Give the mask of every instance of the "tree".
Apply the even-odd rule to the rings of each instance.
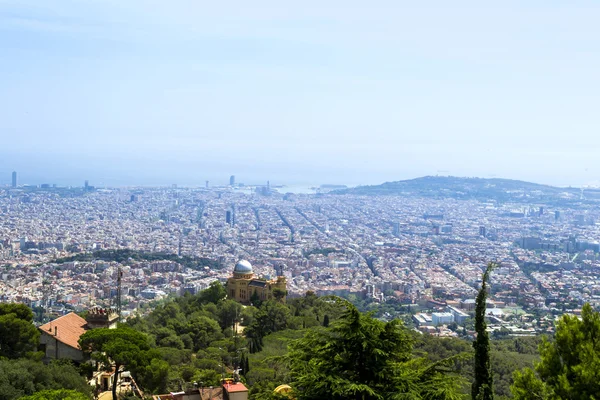
[[[40,334],[38,330],[33,324],[33,314],[30,308],[22,304],[10,303],[8,304],[0,304],[0,357],[5,357],[13,359],[24,357],[35,351],[39,342],[39,338]]]
[[[291,315],[289,308],[280,302],[271,300],[263,303],[256,313],[253,322],[245,328],[244,333],[249,342],[250,353],[254,353],[262,350],[263,337],[271,333],[279,331],[288,328]]]
[[[0,304],[0,315],[14,314],[17,318],[28,321],[33,321],[33,313],[31,309],[25,305],[20,303],[7,303],[5,304]]]
[[[339,319],[331,324],[330,328],[319,328],[310,330],[304,337],[291,344],[289,358],[291,382],[298,400],[313,400],[321,399],[344,400],[348,399],[365,400],[403,399],[407,398],[451,399],[455,400],[460,398],[458,383],[462,381],[452,374],[449,368],[453,360],[443,360],[437,363],[431,363],[422,358],[415,358],[412,354],[412,338],[397,320],[385,323],[374,318],[368,314],[362,314],[349,302],[338,299],[344,305],[346,310]]]
[[[540,360],[534,367],[535,371],[530,368],[514,372],[514,384],[510,388],[516,400],[543,399],[564,399],[579,400],[598,399],[600,392],[600,313],[593,311],[589,304],[585,304],[582,309],[581,319],[570,315],[563,315],[557,325],[555,338],[552,342],[545,338],[539,346]]]
[[[57,390],[47,390],[41,391],[29,396],[21,397],[20,400],[87,400],[90,398],[88,396],[74,390],[59,389]]]
[[[323,320],[323,325],[324,327],[328,327],[330,322],[329,320],[329,316],[326,314],[325,313]]]
[[[239,367],[241,370],[241,375],[245,376],[250,370],[249,363],[249,358],[243,351],[240,358]]]
[[[167,362],[153,357],[148,365],[141,365],[138,369],[138,379],[144,386],[144,388],[152,392],[159,393],[165,393],[167,390],[167,386],[169,374],[171,367]]]
[[[473,345],[475,350],[474,361],[474,380],[471,393],[472,400],[493,400],[493,377],[490,359],[490,349],[489,336],[487,332],[487,325],[485,321],[485,317],[487,293],[487,283],[492,270],[496,267],[495,263],[490,262],[487,266],[482,279],[482,285],[476,298],[475,321],[475,328],[477,335]]]
[[[223,285],[218,281],[213,281],[207,289],[203,290],[200,294],[200,304],[211,303],[216,304],[220,301],[226,298],[227,293]]]
[[[287,293],[287,291],[277,288],[276,287],[273,291],[273,296],[277,301],[281,301],[286,297]]]
[[[71,390],[81,393],[90,394],[91,390],[85,379],[80,376],[76,368],[69,362],[65,362],[64,360],[54,361],[47,365],[41,362],[28,359],[22,359],[12,360],[0,359],[0,400],[13,400],[27,395],[31,395],[43,390],[56,390],[60,389]]]
[[[222,338],[221,329],[217,321],[205,316],[197,316],[196,318],[190,319],[180,332],[191,336],[193,343],[193,350],[196,351],[208,347],[211,342]]]
[[[150,364],[148,357],[148,351],[150,348],[148,344],[148,337],[142,333],[126,327],[120,327],[115,329],[102,328],[90,330],[83,334],[79,340],[79,344],[84,351],[91,353],[92,358],[100,362],[105,369],[111,371],[114,367],[114,374],[112,392],[113,400],[117,400],[116,390],[118,382],[118,378],[121,366],[127,366],[132,369]]]
[[[262,301],[259,296],[256,290],[254,290],[251,295],[249,301],[250,299],[250,304],[255,307],[261,307],[262,303]]]
[[[240,319],[240,316],[242,308],[241,304],[231,299],[228,299],[221,302],[217,312],[221,329],[232,328],[236,322]]]

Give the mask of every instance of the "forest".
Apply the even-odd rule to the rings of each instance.
[[[219,386],[222,377],[231,377],[236,369],[248,387],[250,399],[282,399],[272,390],[280,384],[291,385],[295,399],[392,399],[399,398],[432,399],[464,399],[472,397],[472,385],[476,380],[478,366],[473,343],[462,339],[440,338],[422,334],[407,328],[398,320],[385,322],[359,310],[346,300],[335,297],[318,297],[313,292],[285,301],[267,301],[245,306],[227,298],[223,286],[215,281],[209,288],[195,295],[187,294],[160,304],[147,314],[130,318],[116,329],[93,329],[82,335],[80,344],[101,367],[121,366],[132,373],[145,394],[161,394],[193,387]],[[511,337],[489,341],[490,393],[476,398],[521,399],[593,399],[600,395],[599,362],[600,315],[585,305],[581,318],[565,315],[558,321],[556,337]],[[88,363],[77,365],[63,359],[43,364],[38,350],[39,333],[32,323],[33,315],[30,309],[21,304],[0,304],[0,400],[27,399],[76,399],[92,398],[92,390],[85,382],[92,372]]]

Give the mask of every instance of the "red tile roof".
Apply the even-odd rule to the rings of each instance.
[[[86,320],[72,312],[39,327],[40,331],[55,338],[59,341],[67,345],[76,349],[80,349],[78,342],[81,335],[87,331]]]
[[[225,383],[224,382],[223,387],[228,393],[239,392],[246,392],[249,390],[240,382],[236,382],[238,383]]]

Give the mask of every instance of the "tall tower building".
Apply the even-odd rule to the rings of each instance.
[[[12,187],[15,188],[17,187],[17,173],[18,172],[14,171],[12,173]]]
[[[400,223],[396,221],[394,222],[393,223],[393,235],[395,236],[399,235],[400,231]]]
[[[230,186],[234,186],[235,184],[235,175],[231,175],[230,178]]]

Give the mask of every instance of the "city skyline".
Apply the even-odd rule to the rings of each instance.
[[[10,400],[40,398],[235,398],[239,400],[271,398],[375,398],[416,397],[496,399],[595,398],[600,391],[593,366],[600,353],[593,340],[600,335],[600,140],[597,104],[600,99],[600,3],[590,1],[417,2],[337,0],[204,2],[181,0],[0,0],[0,347],[0,397]]]
[[[238,6],[233,13],[226,5],[154,2],[150,8],[141,2],[46,2],[4,0],[0,2],[0,85],[0,128],[10,145],[0,150],[0,170],[22,170],[22,182],[55,179],[60,184],[88,179],[107,184],[168,184],[175,175],[180,182],[214,181],[220,175],[236,171],[241,180],[263,181],[371,184],[440,173],[458,176],[502,177],[564,186],[597,183],[600,173],[594,150],[600,146],[594,105],[600,92],[595,77],[600,60],[596,38],[599,7],[590,1],[568,6],[540,1],[531,3],[507,2],[497,8],[470,1],[461,7],[440,2],[423,6],[382,2],[378,8],[361,3],[333,2],[326,5],[311,1],[289,6],[270,1]]]
[[[211,186],[224,188],[228,187],[241,189],[265,186],[270,187],[270,180],[263,181],[253,180],[237,182],[235,175],[220,174],[213,177],[214,181],[201,179],[194,182],[178,182],[176,178],[165,182],[150,184],[142,182],[114,183],[100,181],[94,185],[90,185],[90,180],[85,178],[82,182],[78,180],[57,182],[51,179],[44,179],[36,181],[21,182],[20,172],[12,171],[9,178],[5,183],[0,177],[0,186],[16,188],[21,187],[81,187],[87,189],[88,187],[125,188],[143,187],[152,188],[175,187],[186,188],[209,188],[209,182],[214,182]],[[304,190],[315,188],[319,186],[337,185],[349,187],[370,186],[377,186],[385,183],[418,180],[430,176],[453,178],[499,179],[544,185],[552,187],[565,188],[600,189],[600,184],[588,184],[579,186],[567,185],[554,185],[546,183],[500,177],[493,175],[488,177],[478,176],[458,176],[442,173],[448,171],[437,171],[443,174],[416,176],[384,182],[354,183],[322,181],[277,181],[274,187],[293,187],[299,189],[301,193],[309,193]],[[26,177],[36,176],[25,173]]]

